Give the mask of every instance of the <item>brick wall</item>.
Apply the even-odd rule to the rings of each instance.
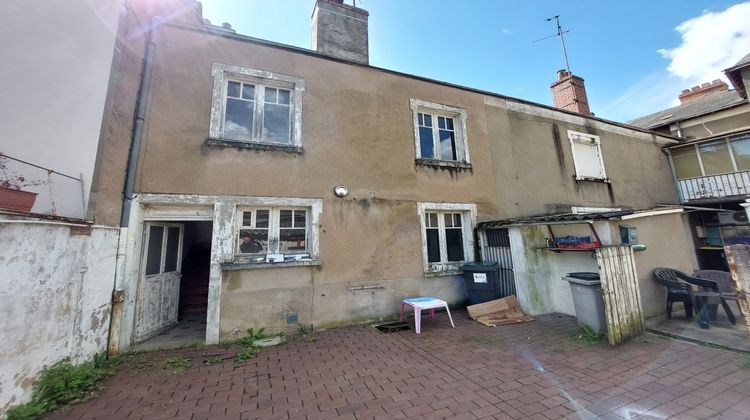
[[[558,73],[558,80],[550,86],[553,96],[554,106],[558,108],[579,113],[585,115],[592,115],[589,107],[585,88],[584,79],[569,73],[565,70],[560,70]]]

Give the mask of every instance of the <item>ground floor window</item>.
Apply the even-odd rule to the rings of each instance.
[[[297,254],[309,252],[308,245],[308,208],[296,207],[269,207],[267,208],[240,208],[239,213],[240,226],[237,237],[237,254]]]
[[[473,227],[475,222],[476,208],[473,204],[439,203],[419,203],[419,214],[421,222],[421,230],[423,246],[423,254],[425,273],[445,273],[456,272],[461,264],[473,260]]]

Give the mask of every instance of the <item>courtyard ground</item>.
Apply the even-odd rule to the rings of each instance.
[[[614,349],[605,343],[588,344],[574,340],[575,318],[562,315],[544,315],[529,323],[492,328],[485,327],[469,319],[464,311],[454,311],[455,329],[450,328],[446,314],[440,312],[435,320],[424,319],[420,336],[412,330],[383,334],[366,325],[317,332],[304,338],[290,337],[286,344],[262,350],[256,359],[238,363],[234,348],[208,347],[139,354],[127,357],[116,375],[108,381],[98,398],[52,414],[49,418],[154,419],[304,419],[531,418],[539,419],[572,418],[726,418],[747,419],[750,415],[750,358],[746,355],[646,334]],[[174,360],[189,360],[192,367]]]

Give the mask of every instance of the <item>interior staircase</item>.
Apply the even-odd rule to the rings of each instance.
[[[209,284],[210,258],[210,249],[197,249],[195,248],[190,250],[188,254],[183,261],[182,268],[182,275],[180,287],[179,316],[181,318],[187,315],[205,315],[207,311],[208,288]]]

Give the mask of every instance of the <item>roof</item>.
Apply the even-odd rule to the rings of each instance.
[[[735,70],[750,64],[750,53],[749,53],[741,59],[734,65],[728,69],[724,70],[725,72]]]
[[[679,121],[708,114],[743,104],[748,102],[746,98],[741,97],[736,90],[727,90],[713,93],[678,106],[644,116],[627,122],[627,124],[647,129],[653,129],[667,125]]]
[[[579,214],[575,213],[561,213],[549,215],[542,215],[511,219],[481,222],[476,225],[477,229],[532,225],[561,224],[574,224],[589,223],[597,221],[622,220],[655,215],[683,212],[683,208],[679,206],[661,206],[653,209],[635,210],[623,210],[604,212]]]
[[[741,72],[744,68],[750,66],[750,53],[744,57],[737,63],[733,66],[723,71],[732,83],[732,84],[742,97],[746,98],[748,97],[747,92],[750,86],[746,86],[742,77]]]

